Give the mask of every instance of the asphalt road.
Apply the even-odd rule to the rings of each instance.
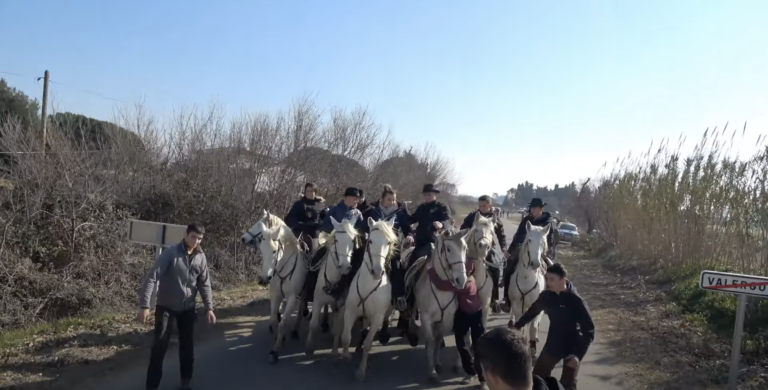
[[[456,353],[452,336],[446,339],[447,348],[442,359],[445,368],[441,375],[442,383],[435,385],[428,384],[427,379],[425,352],[422,345],[413,349],[404,340],[394,337],[386,347],[375,342],[369,362],[368,374],[365,383],[358,383],[353,376],[359,360],[359,355],[353,355],[353,361],[335,365],[330,358],[331,334],[321,334],[317,341],[318,350],[312,359],[304,355],[303,348],[303,333],[301,341],[286,340],[279,363],[273,365],[268,362],[268,353],[273,339],[268,330],[267,316],[244,316],[221,322],[215,326],[221,331],[220,335],[196,347],[195,378],[194,389],[251,390],[255,388],[273,388],[296,389],[311,388],[319,390],[349,388],[372,390],[385,389],[453,389],[468,388],[460,383],[463,373],[455,374],[450,369]],[[600,343],[600,323],[597,327],[597,337],[583,363],[579,377],[579,388],[595,390],[620,390],[621,369],[611,365],[611,354],[608,348]],[[136,366],[99,385],[97,389],[124,390],[143,389],[147,362],[137,362]],[[178,388],[178,359],[174,350],[169,350],[165,365],[165,373],[161,389],[169,390]],[[508,318],[507,314],[492,317],[491,326],[505,326]],[[540,332],[540,341],[545,341],[549,324],[545,315]],[[505,228],[511,234],[516,227],[508,220]],[[555,374],[559,376],[559,367]]]

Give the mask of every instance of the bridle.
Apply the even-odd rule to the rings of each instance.
[[[341,264],[339,251],[338,246],[338,234],[350,234],[343,230],[335,230],[333,236],[333,242],[331,245],[333,248],[332,252],[333,257],[330,253],[328,256],[333,258],[332,260],[338,271],[341,269]],[[327,272],[328,268],[326,259],[323,275],[327,287],[333,284],[327,277]],[[355,249],[356,249],[358,244],[354,240],[352,251],[346,254],[351,258]]]
[[[440,237],[440,248],[435,254],[443,272],[446,275],[452,275],[453,268],[457,265],[460,265],[466,267],[466,262],[458,261],[451,263],[448,259],[446,244],[444,239]],[[440,301],[435,290],[434,284],[430,281],[429,285],[432,293],[440,310],[441,314],[439,323],[443,321],[446,309],[457,299],[456,294],[452,294],[452,297],[445,306],[440,305]],[[442,261],[444,257],[445,261]]]
[[[365,303],[375,291],[377,291],[382,284],[384,279],[381,274],[376,285],[373,289],[364,296],[360,293],[359,276],[357,277],[356,286],[357,293],[360,300],[357,306],[361,306],[364,314],[366,313]],[[368,256],[368,261],[364,263],[371,275],[375,278],[373,255],[370,250],[371,242],[369,239],[367,242],[365,251]],[[378,255],[378,258],[384,259],[385,266],[392,252],[391,242],[387,242],[387,255]],[[370,233],[381,230],[377,227],[372,229]]]
[[[284,292],[283,286],[286,280],[290,280],[295,272],[296,269],[299,262],[298,257],[301,252],[299,249],[293,257],[293,264],[286,274],[282,272],[286,270],[286,261],[282,261],[285,254],[285,247],[283,243],[280,239],[276,240],[269,238],[272,241],[277,243],[277,249],[273,253],[272,265],[273,271],[273,277],[277,277],[280,281],[280,290],[282,295],[286,296]],[[260,248],[260,243],[267,239],[263,236],[263,232],[259,232],[254,235],[249,230],[248,234],[252,236],[256,248]],[[278,267],[282,262],[282,265],[279,269]]]
[[[531,255],[530,250],[530,244],[531,240],[528,236],[522,246],[520,250],[522,255],[523,250],[527,254],[528,260],[527,262],[520,261],[520,264],[526,269],[530,269],[534,267],[533,262],[534,256]],[[520,273],[516,272],[515,282],[517,288],[521,295],[521,304],[524,309],[525,298],[527,294],[528,294],[539,286],[539,280],[540,279],[536,278],[536,283],[528,290],[524,292],[520,287],[519,282],[519,277]],[[535,270],[536,273],[540,273],[541,263]]]

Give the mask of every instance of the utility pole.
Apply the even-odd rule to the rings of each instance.
[[[47,69],[44,74],[44,82],[42,104],[42,124],[43,146],[43,157],[45,154],[46,148],[48,115],[47,111],[48,107],[48,95],[50,74]]]

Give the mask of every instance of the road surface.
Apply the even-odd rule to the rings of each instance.
[[[442,359],[445,368],[441,376],[442,383],[435,385],[428,384],[427,380],[425,353],[422,345],[413,349],[402,339],[393,337],[388,346],[382,346],[376,341],[372,350],[366,383],[357,383],[354,374],[360,355],[354,355],[352,361],[336,365],[332,364],[330,354],[331,334],[321,334],[317,341],[318,349],[314,357],[310,358],[303,353],[303,334],[301,341],[286,340],[279,363],[273,365],[267,362],[272,338],[268,330],[267,317],[242,317],[217,324],[223,334],[196,347],[195,378],[194,389],[250,390],[257,388],[269,389],[274,388],[296,389],[311,388],[319,390],[344,388],[373,390],[396,389],[459,389],[468,387],[459,383],[463,373],[455,374],[450,370],[456,353],[452,336],[446,339],[447,348]],[[597,327],[597,339],[590,348],[579,374],[579,388],[595,390],[620,390],[621,370],[607,362],[612,360],[608,347],[600,343],[600,323]],[[142,389],[145,380],[146,362],[137,362],[136,366],[99,385],[97,389],[124,390]],[[162,390],[169,390],[178,388],[178,358],[172,348],[166,358]],[[491,326],[505,326],[508,318],[506,314],[502,316],[492,316]],[[548,319],[544,315],[540,333],[541,347],[547,335]],[[505,231],[511,236],[516,228],[511,221],[505,219]],[[559,377],[559,367],[554,375]]]

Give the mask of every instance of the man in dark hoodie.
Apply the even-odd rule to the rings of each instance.
[[[546,205],[540,198],[533,198],[529,206],[530,213],[523,217],[513,238],[508,251],[509,260],[503,274],[504,294],[505,305],[507,309],[511,306],[509,302],[508,293],[511,275],[513,274],[519,261],[520,249],[525,240],[527,232],[526,225],[528,221],[534,226],[545,227],[552,224],[552,218],[550,213],[543,210]],[[550,247],[554,244],[553,226],[547,237],[547,242]],[[546,258],[547,266],[551,265],[551,261]]]
[[[476,359],[480,362],[486,381],[486,387],[480,389],[499,390],[557,390],[562,388],[554,377],[548,376],[544,378],[532,373],[532,359],[527,341],[524,335],[518,331],[505,328],[495,328],[482,335],[475,345]]]
[[[320,231],[321,225],[328,211],[323,198],[318,196],[318,187],[313,183],[307,183],[305,184],[303,197],[294,203],[285,218],[286,225],[289,226],[298,238],[300,234],[310,250],[312,249],[312,240],[317,239]]]
[[[579,296],[575,288],[567,279],[567,272],[560,262],[547,268],[546,277],[547,289],[540,294],[538,298],[526,312],[512,327],[519,330],[526,325],[544,310],[550,321],[549,331],[546,342],[534,368],[534,374],[544,377],[549,376],[557,363],[562,360],[564,362],[560,381],[566,390],[576,390],[577,376],[580,364],[595,336],[595,327],[587,305],[583,298]]]

